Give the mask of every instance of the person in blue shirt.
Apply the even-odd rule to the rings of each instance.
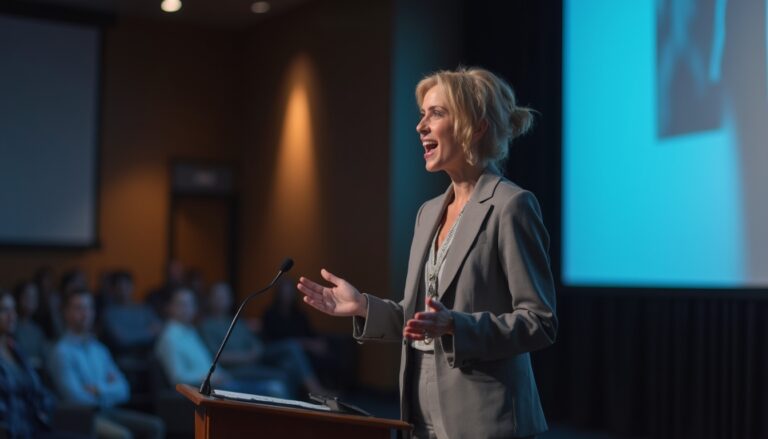
[[[291,390],[293,398],[301,397],[300,387],[312,393],[328,394],[327,390],[321,385],[301,344],[294,340],[278,341],[266,344],[240,320],[234,327],[227,345],[219,360],[236,379],[247,379],[260,376],[279,379],[287,384]],[[234,295],[229,285],[224,282],[217,282],[211,286],[207,299],[207,312],[198,325],[198,330],[210,352],[216,352],[228,329],[233,316],[232,314]]]
[[[164,438],[164,426],[161,420],[155,416],[117,407],[130,399],[130,390],[126,378],[118,368],[106,347],[93,336],[92,331],[95,314],[94,299],[88,290],[72,290],[65,295],[63,305],[65,328],[65,333],[52,349],[50,361],[50,375],[61,398],[65,401],[86,406],[92,406],[98,410],[95,421],[96,434],[100,438],[130,438],[136,436],[156,438]]]
[[[172,291],[166,313],[168,320],[155,346],[155,353],[168,379],[174,386],[180,382],[198,387],[206,377],[213,360],[213,352],[209,350],[194,325],[197,315],[197,305],[194,292],[188,288],[180,287]],[[219,389],[284,398],[292,396],[283,381],[274,377],[256,378],[237,378],[221,366],[217,366],[211,380],[212,387]]]
[[[163,327],[163,323],[150,305],[134,301],[134,282],[132,274],[126,271],[118,271],[110,274],[107,280],[108,287],[112,293],[109,303],[105,304],[101,316],[101,324],[106,340],[116,357],[120,358],[120,354],[133,354],[142,353],[151,349]]]

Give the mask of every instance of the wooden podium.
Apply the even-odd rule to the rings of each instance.
[[[327,438],[339,439],[348,438],[390,438],[392,431],[408,431],[412,427],[408,423],[398,420],[376,418],[262,404],[221,399],[205,396],[189,385],[179,384],[175,389],[195,405],[195,439],[252,437]]]

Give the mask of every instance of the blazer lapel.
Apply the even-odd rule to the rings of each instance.
[[[433,203],[426,204],[421,214],[419,225],[414,234],[409,267],[408,270],[406,287],[404,296],[406,300],[405,306],[406,312],[406,319],[415,314],[416,297],[420,287],[419,282],[422,281],[422,275],[432,240],[433,237],[446,206],[445,206],[448,195],[453,189],[449,186],[444,195]]]
[[[472,245],[493,203],[485,202],[491,198],[501,178],[498,174],[487,171],[480,178],[466,206],[445,260],[443,270],[438,287],[438,299],[442,298],[448,287],[453,281]]]

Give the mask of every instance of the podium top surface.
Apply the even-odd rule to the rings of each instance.
[[[319,411],[250,402],[238,401],[201,395],[197,389],[185,384],[178,384],[175,389],[197,407],[266,412],[289,417],[321,419],[329,421],[340,421],[344,423],[366,425],[372,427],[403,429],[411,429],[410,423],[399,420],[370,417],[334,412]]]

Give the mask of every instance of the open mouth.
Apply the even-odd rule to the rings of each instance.
[[[425,155],[424,153],[425,158],[431,155],[437,147],[437,142],[432,140],[427,140],[422,143],[425,150]]]

